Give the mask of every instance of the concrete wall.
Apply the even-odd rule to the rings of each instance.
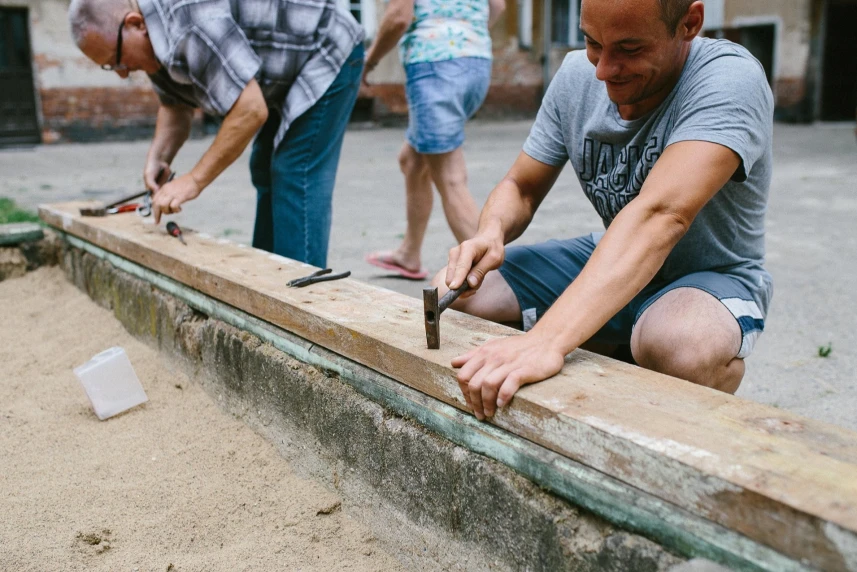
[[[81,54],[71,40],[67,20],[68,0],[0,0],[0,5],[29,8],[35,84],[41,115],[43,142],[113,138],[134,138],[150,133],[154,123],[157,101],[146,77],[141,72],[124,81],[115,74],[102,71]],[[782,110],[811,107],[813,69],[811,47],[814,31],[811,12],[818,0],[706,0],[710,7],[711,25],[732,28],[771,22],[776,26],[776,53],[773,85],[778,107]],[[532,0],[531,48],[520,49],[517,0],[507,0],[507,11],[492,31],[495,58],[491,86],[480,116],[532,116],[538,107],[542,90],[542,0]],[[379,65],[370,78],[375,88],[363,94],[361,105],[377,119],[406,116],[407,108],[404,93],[404,72],[394,49]],[[554,49],[550,55],[551,69],[557,69],[567,49]],[[379,21],[386,6],[386,0],[376,0],[376,13]]]
[[[88,60],[72,42],[67,21],[68,0],[0,0],[0,6],[25,7],[29,10],[31,43],[36,91],[39,102],[43,142],[98,139],[137,138],[151,134],[157,108],[157,100],[144,73],[137,73],[123,81],[116,73],[105,72]],[[537,109],[541,92],[540,67],[536,56],[518,49],[515,0],[511,0],[507,16],[497,24],[491,34],[494,40],[495,70],[483,115],[532,115]],[[395,49],[379,66],[372,76],[372,82],[377,84],[373,95],[375,117],[406,116],[407,110],[403,88],[404,74]],[[379,21],[386,5],[385,0],[376,0],[376,11]],[[197,127],[202,119],[198,114]]]
[[[808,88],[808,77],[811,52],[812,30],[811,14],[812,0],[725,0],[723,14],[724,28],[737,28],[762,24],[774,24],[776,29],[776,44],[774,58],[774,67],[773,88],[777,106],[782,112],[800,106],[810,95]]]
[[[65,139],[99,139],[112,136],[131,137],[151,130],[157,106],[157,100],[149,85],[148,79],[142,74],[136,74],[127,80],[122,80],[117,74],[103,71],[80,52],[72,41],[67,20],[68,0],[0,0],[0,6],[25,7],[29,10],[31,43],[36,91],[41,104],[41,120],[43,141],[48,143]]]
[[[491,30],[494,59],[491,84],[484,104],[479,113],[479,117],[510,117],[533,116],[538,109],[542,91],[542,76],[539,47],[540,43],[538,1],[534,2],[533,27],[533,49],[520,49],[518,35],[518,16],[516,0],[507,0],[506,12]],[[368,79],[373,86],[371,92],[366,92],[363,96],[373,98],[373,114],[375,119],[383,120],[396,116],[403,116],[408,112],[404,90],[405,74],[398,55],[398,50],[394,49],[384,57]],[[377,0],[377,13],[380,21],[387,3],[383,0]]]

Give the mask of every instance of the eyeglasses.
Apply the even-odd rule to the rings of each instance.
[[[124,20],[126,19],[123,17],[118,29],[117,40],[117,46],[115,64],[103,64],[100,68],[106,71],[127,71],[128,67],[124,64],[121,63],[121,53],[123,38]]]

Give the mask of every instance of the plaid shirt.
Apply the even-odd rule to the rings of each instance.
[[[319,100],[337,76],[344,62],[364,37],[364,31],[349,12],[338,7],[334,0],[138,0],[155,54],[162,66],[150,79],[163,104],[170,105],[182,103],[221,117],[227,114],[249,81],[255,77],[269,106],[281,114],[281,123],[274,140],[275,147],[280,143],[292,122]]]

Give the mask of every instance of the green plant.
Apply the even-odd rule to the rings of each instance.
[[[23,222],[39,222],[39,218],[35,212],[19,208],[11,198],[0,197],[0,224]]]
[[[832,343],[827,344],[829,345],[823,346],[819,346],[818,351],[818,356],[822,358],[826,358],[829,357],[832,351]]]

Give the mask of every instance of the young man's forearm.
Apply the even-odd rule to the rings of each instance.
[[[654,277],[674,247],[685,234],[702,208],[726,183],[740,165],[740,158],[730,149],[716,144],[696,141],[686,141],[672,145],[666,149],[648,177],[639,196],[618,213],[582,271],[532,331],[564,353],[568,353],[589,339],[612,317],[631,301]],[[685,165],[695,164],[696,170],[688,173]]]
[[[562,167],[549,166],[536,160],[521,152],[509,172],[490,194],[480,216],[478,232],[502,232],[503,244],[507,244],[520,236],[526,229],[542,201],[561,173]]]
[[[688,223],[668,213],[651,208],[638,198],[620,212],[600,242],[583,270],[531,331],[536,335],[544,335],[546,340],[565,355],[591,338],[606,323],[633,299],[654,277],[670,253],[689,227]]]

